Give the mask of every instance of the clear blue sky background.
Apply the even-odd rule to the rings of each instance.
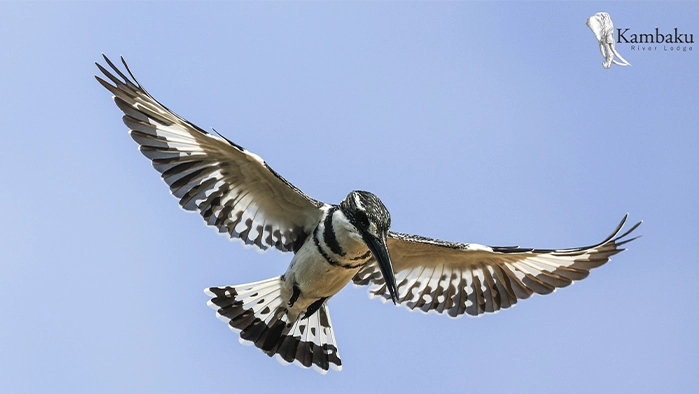
[[[637,52],[622,44],[617,49],[634,66],[604,70],[595,38],[584,22],[596,12],[608,11],[616,25],[640,32],[678,28],[699,40],[698,3],[468,3],[464,2],[216,3],[0,3],[0,8],[0,118],[2,122],[0,253],[0,392],[275,392],[503,392],[546,393],[691,392],[699,383],[697,264],[699,180],[699,43],[689,52]],[[545,297],[535,296],[497,315],[457,319],[414,313],[367,299],[366,290],[348,287],[329,302],[345,369],[325,376],[292,366],[283,367],[256,349],[244,347],[206,305],[205,287],[261,280],[284,272],[291,256],[273,252],[262,254],[219,236],[196,215],[184,213],[129,137],[109,94],[93,79],[102,52],[114,58],[124,55],[139,80],[159,101],[202,127],[213,128],[266,159],[271,166],[313,197],[337,203],[353,188],[376,192],[392,213],[394,230],[457,241],[553,248],[587,245],[605,238],[627,211],[634,222],[643,219],[642,237],[584,281]]]

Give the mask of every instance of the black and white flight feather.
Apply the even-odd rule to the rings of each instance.
[[[323,374],[331,368],[339,371],[342,367],[326,301],[351,281],[356,285],[368,285],[370,296],[392,301],[409,309],[458,317],[464,314],[475,316],[507,308],[534,294],[547,294],[588,276],[590,270],[608,262],[610,257],[624,250],[622,246],[636,238],[628,238],[641,222],[622,233],[628,214],[609,237],[594,246],[564,249],[538,249],[449,242],[390,231],[390,214],[379,198],[369,192],[353,191],[339,205],[326,204],[308,196],[273,170],[258,156],[222,136],[209,133],[177,115],[152,97],[138,82],[122,58],[128,77],[105,56],[111,71],[96,65],[111,83],[96,77],[99,82],[114,95],[114,101],[124,114],[123,119],[140,150],[151,162],[185,210],[199,212],[206,224],[229,236],[264,250],[272,248],[295,253],[287,271],[281,276],[249,284],[208,288],[209,304],[231,329],[239,333],[241,342],[254,345],[270,356],[276,355],[280,361],[314,368]]]
[[[114,86],[97,77],[97,81],[114,94],[114,101],[124,113],[123,121],[129,127],[131,136],[140,146],[140,151],[151,160],[155,168],[170,187],[171,193],[180,200],[180,205],[186,210],[200,212],[207,224],[248,244],[253,244],[262,249],[273,247],[283,252],[293,251],[296,243],[305,239],[315,226],[321,216],[320,209],[324,204],[306,195],[270,168],[260,157],[223,137],[210,134],[171,111],[156,100],[139,84],[124,62],[131,79],[126,76],[105,56],[105,60],[121,80],[97,64],[103,74],[116,85]]]
[[[475,316],[511,307],[520,299],[527,299],[533,294],[547,294],[587,277],[591,269],[598,267],[609,261],[610,257],[624,250],[620,247],[636,238],[626,238],[642,223],[640,222],[621,235],[622,229],[627,219],[627,214],[611,235],[597,245],[566,249],[541,249],[510,247],[492,247],[484,245],[448,242],[407,234],[389,232],[388,244],[397,283],[399,303],[411,310],[426,312],[444,313],[452,317],[458,317],[464,313]],[[391,300],[383,278],[374,261],[369,261],[353,279],[355,285],[369,285],[370,297],[380,297],[384,300]]]

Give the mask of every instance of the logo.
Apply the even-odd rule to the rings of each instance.
[[[687,33],[677,27],[673,29],[664,29],[657,27],[652,31],[644,32],[638,32],[629,27],[615,28],[608,13],[600,12],[588,18],[586,23],[595,35],[600,47],[600,51],[604,60],[602,64],[605,69],[609,69],[614,64],[621,66],[631,66],[617,51],[617,44],[624,48],[624,53],[628,50],[634,52],[677,53],[693,51],[694,38],[692,33]]]
[[[646,34],[642,33],[628,33],[631,28],[626,28],[622,29],[617,29],[618,36],[617,43],[643,43],[647,44],[652,43],[683,44],[693,44],[693,34],[680,33],[678,28],[674,28],[673,33],[666,33],[668,34],[661,33],[659,28],[655,28],[655,32]]]
[[[631,66],[631,64],[622,57],[617,51],[615,47],[614,28],[611,18],[607,12],[600,12],[588,18],[586,23],[595,35],[596,38],[599,43],[600,51],[604,60],[602,64],[605,69],[609,69],[613,63],[620,66]]]

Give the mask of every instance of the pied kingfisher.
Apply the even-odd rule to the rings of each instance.
[[[457,243],[389,231],[391,220],[388,210],[376,196],[366,191],[353,191],[338,205],[323,203],[308,196],[273,170],[258,156],[220,135],[211,134],[182,118],[155,100],[137,81],[122,58],[128,77],[105,56],[105,61],[120,78],[96,63],[100,70],[114,85],[96,76],[99,82],[114,95],[114,102],[124,114],[123,120],[143,154],[149,159],[185,210],[199,212],[207,224],[230,237],[264,250],[271,248],[295,254],[284,275],[258,282],[232,286],[212,287],[205,290],[217,315],[239,334],[241,342],[252,344],[284,363],[293,363],[325,373],[330,368],[340,370],[342,366],[326,302],[352,280],[355,285],[369,285],[369,295],[416,310],[458,317],[465,313],[474,316],[507,308],[535,293],[546,294],[586,277],[591,269],[598,267],[623,250],[621,246],[635,238],[626,238],[641,222],[620,235],[626,216],[608,238],[592,246],[564,249],[542,249],[511,247],[493,247],[471,243]]]

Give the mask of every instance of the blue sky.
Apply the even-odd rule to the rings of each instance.
[[[640,32],[678,28],[699,38],[699,6],[695,3],[655,3],[315,2],[39,3],[1,2],[0,117],[4,131],[2,214],[0,233],[0,392],[293,392],[325,390],[335,392],[596,392],[690,392],[698,385],[699,343],[696,336],[699,268],[693,249],[699,237],[699,166],[697,122],[699,44],[686,52],[639,52],[622,43],[616,48],[633,67],[603,69],[597,43],[584,21],[596,12],[608,11],[616,25]],[[110,96],[93,78],[102,52],[115,59],[122,54],[141,83],[166,106],[204,128],[212,128],[264,158],[278,172],[314,198],[336,204],[352,189],[368,189],[379,196],[391,212],[394,230],[456,241],[552,248],[588,245],[604,238],[627,211],[631,221],[644,220],[639,240],[583,281],[545,297],[536,296],[496,315],[456,319],[408,312],[367,298],[365,289],[346,288],[329,302],[344,367],[343,371],[322,376],[310,370],[281,366],[254,348],[244,347],[206,305],[205,287],[262,280],[283,272],[292,256],[275,252],[259,253],[216,235],[197,215],[184,213],[126,132]]]

